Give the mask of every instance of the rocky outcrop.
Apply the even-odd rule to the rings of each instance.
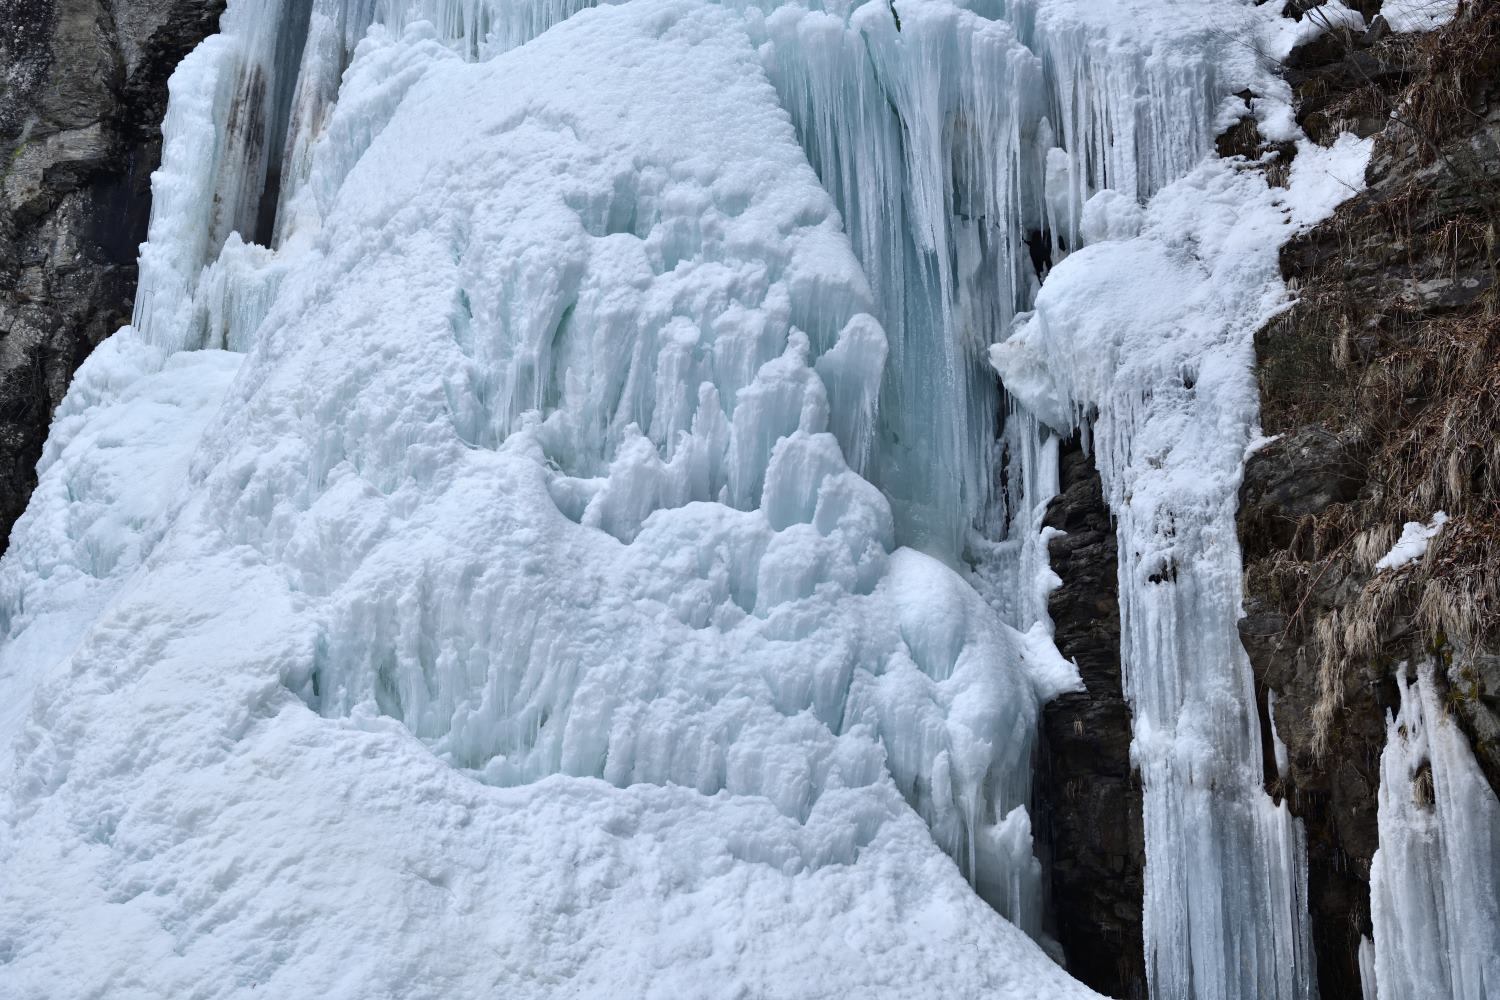
[[[1142,919],[1144,848],[1141,787],[1130,762],[1131,716],[1121,686],[1116,534],[1103,494],[1100,476],[1076,442],[1065,449],[1061,459],[1061,492],[1049,507],[1045,523],[1064,532],[1049,542],[1050,565],[1064,583],[1049,596],[1058,650],[1077,663],[1086,691],[1061,695],[1044,707],[1042,751],[1037,773],[1040,839],[1049,846],[1052,901],[1056,933],[1071,973],[1096,990],[1116,998],[1146,997]]]
[[[1297,599],[1308,604],[1290,609],[1253,585],[1246,597],[1246,614],[1240,623],[1241,638],[1254,668],[1259,689],[1272,692],[1276,732],[1288,749],[1286,771],[1267,768],[1269,791],[1278,799],[1286,797],[1293,812],[1303,819],[1307,835],[1309,900],[1322,997],[1360,997],[1358,951],[1361,936],[1370,934],[1369,872],[1377,843],[1376,812],[1380,753],[1385,737],[1384,714],[1396,697],[1395,687],[1373,663],[1345,677],[1340,719],[1320,744],[1316,710],[1320,695],[1320,675],[1307,647],[1309,637],[1291,624],[1309,613],[1340,607],[1350,601],[1351,578],[1342,567],[1312,577],[1310,586]],[[1247,464],[1240,521],[1246,564],[1252,573],[1294,544],[1298,524],[1355,499],[1364,482],[1363,470],[1351,459],[1345,444],[1324,428],[1308,425],[1255,454]]]
[[[1360,997],[1357,954],[1360,936],[1370,934],[1369,876],[1376,840],[1376,797],[1386,712],[1396,706],[1395,672],[1420,660],[1440,662],[1449,710],[1466,730],[1492,786],[1500,788],[1500,413],[1500,239],[1500,3],[1467,3],[1455,24],[1431,36],[1333,35],[1292,62],[1303,124],[1314,137],[1380,126],[1364,192],[1282,253],[1283,272],[1300,301],[1256,338],[1263,428],[1277,438],[1247,462],[1239,522],[1246,570],[1246,614],[1240,629],[1260,683],[1273,696],[1276,731],[1287,747],[1286,769],[1268,782],[1307,823],[1310,896],[1323,998]],[[1450,519],[1420,561],[1395,569],[1376,568],[1407,521],[1427,521],[1441,509]]]
[[[78,365],[105,336],[130,319],[137,247],[144,238],[149,215],[149,178],[160,159],[160,124],[165,112],[167,78],[182,56],[215,28],[225,0],[0,0],[0,277],[0,546],[27,502],[52,413]]]

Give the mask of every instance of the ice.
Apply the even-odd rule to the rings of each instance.
[[[1392,1000],[1437,996],[1466,1000],[1492,997],[1500,987],[1500,955],[1494,944],[1500,937],[1500,803],[1482,775],[1465,738],[1441,702],[1431,663],[1421,666],[1414,681],[1408,676],[1398,677],[1401,699],[1399,712],[1387,721],[1387,742],[1381,756],[1378,810],[1379,846],[1371,867],[1371,909],[1374,932],[1373,980],[1365,980],[1366,995]],[[1361,973],[1366,973],[1365,951],[1361,951]]]
[[[749,27],[810,160],[837,203],[876,295],[876,314],[886,329],[890,352],[870,476],[892,500],[901,540],[949,560],[994,538],[1000,521],[993,428],[1007,407],[983,361],[983,349],[1034,296],[1038,281],[1027,239],[1057,260],[1080,244],[1083,204],[1100,189],[1114,189],[1127,202],[1145,197],[1190,168],[1209,147],[1229,81],[1248,79],[1247,52],[1224,44],[1225,33],[1248,27],[1257,16],[1249,5],[1188,3],[1166,14],[1152,4],[1112,5],[1114,9],[1070,2],[958,5],[936,0],[807,10],[795,5],[770,5],[763,19],[752,8]],[[1129,208],[1120,204],[1121,225],[1128,225]]]
[[[1050,639],[1046,513],[1062,435],[1091,433],[1120,526],[1127,679],[1147,789],[1150,971],[1156,997],[1302,996],[1311,988],[1299,829],[1261,794],[1247,670],[1233,634],[1239,584],[1231,501],[1254,420],[1247,331],[1282,303],[1274,246],[1360,185],[1367,144],[1301,145],[1290,191],[1274,197],[1244,164],[1200,163],[1250,87],[1263,134],[1294,138],[1287,88],[1268,68],[1301,28],[1249,0],[791,3],[646,0],[592,9],[582,0],[232,0],[220,27],[174,74],[135,320],[88,363],[60,413],[37,495],[0,570],[7,637],[0,668],[15,761],[0,800],[0,866],[24,875],[0,903],[0,962],[25,995],[582,996],[1085,995],[1026,936],[1045,942],[1043,875],[1031,849],[1031,761],[1039,703],[1079,682]]]
[[[1376,978],[1374,948],[1372,940],[1367,936],[1361,935],[1357,957],[1361,980],[1361,1000],[1378,1000],[1378,991],[1376,987]]]
[[[1256,436],[1256,390],[1251,372],[1253,334],[1285,301],[1276,261],[1277,247],[1291,234],[1320,220],[1359,185],[1370,144],[1345,137],[1326,151],[1302,139],[1288,190],[1277,191],[1243,161],[1209,160],[1154,195],[1139,223],[1099,224],[1106,239],[1076,251],[1054,268],[1034,304],[990,355],[1013,398],[1059,431],[1088,430],[1118,531],[1123,675],[1134,718],[1133,760],[1143,776],[1146,843],[1145,936],[1153,997],[1303,997],[1315,994],[1300,824],[1264,794],[1261,746],[1250,667],[1237,636],[1241,564],[1233,518],[1243,459]],[[1106,201],[1089,219],[1115,215]]]
[[[216,411],[241,358],[218,350],[176,354],[163,368],[160,357],[128,327],[107,340],[82,366],[55,418],[39,468],[39,484],[0,567],[0,703],[0,773],[9,773],[15,733],[19,732],[42,666],[73,647],[132,574],[142,565],[168,527],[180,501],[175,492],[202,431]]]
[[[1441,530],[1448,520],[1446,513],[1441,511],[1435,513],[1428,523],[1414,522],[1406,522],[1399,538],[1392,548],[1374,564],[1377,571],[1398,569],[1421,558],[1426,552],[1430,542]]]
[[[142,249],[134,323],[148,342],[172,350],[202,346],[193,315],[193,297],[202,268],[214,261],[232,233],[247,241],[257,238],[269,217],[263,196],[278,174],[295,74],[287,71],[301,47],[306,21],[297,12],[297,0],[261,0],[228,5],[219,32],[186,56],[170,80],[162,166],[153,174],[153,204],[147,244]]]
[[[0,904],[0,955],[18,996],[324,996],[581,995],[586,996],[1087,995],[1021,932],[1042,935],[1041,872],[1030,847],[1030,765],[1040,700],[1077,681],[1042,632],[1009,628],[950,561],[910,549],[874,476],[891,354],[871,284],[803,152],[739,11],[680,0],[644,1],[583,12],[510,52],[477,53],[465,28],[379,14],[351,47],[310,11],[303,81],[348,58],[339,87],[286,85],[286,13],[241,2],[175,79],[139,329],[122,330],[84,367],[55,430],[37,495],[0,570],[7,600],[14,762],[1,799],[0,864],[16,877]],[[274,64],[260,85],[289,139],[277,236],[268,236],[263,197],[241,197],[232,228],[203,207],[271,161],[235,139],[245,71]]]

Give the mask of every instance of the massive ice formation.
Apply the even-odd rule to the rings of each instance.
[[[361,41],[310,146],[285,125],[304,173],[283,172],[281,242],[275,252],[243,240],[251,203],[259,124],[236,152],[242,88],[272,65],[273,33],[238,8],[178,73],[138,320],[86,363],[53,436],[41,487],[1,571],[10,634],[0,672],[8,705],[30,703],[6,791],[1,863],[12,876],[0,910],[6,980],[27,995],[233,995],[259,987],[285,996],[573,991],[601,995],[830,995],[847,991],[1068,996],[1085,993],[983,899],[1036,935],[1041,898],[1026,809],[1037,702],[1073,679],[1043,639],[1010,629],[944,561],[899,545],[888,500],[866,479],[887,345],[868,282],[735,13],[685,0],[645,0],[582,14],[505,56],[471,64],[431,22],[376,26]]]
[[[1274,11],[1237,0],[794,3],[645,0],[590,11],[582,0],[233,0],[221,26],[175,73],[135,319],[88,360],[57,418],[35,497],[0,568],[0,698],[5,714],[0,973],[19,995],[529,996],[1084,995],[1022,932],[1042,939],[1042,897],[1026,811],[1037,704],[1077,679],[1047,640],[1044,505],[1055,488],[1058,435],[1090,423],[1121,529],[1127,673],[1148,797],[1152,990],[1160,997],[1300,997],[1310,992],[1297,827],[1260,795],[1248,678],[1235,638],[1233,487],[1254,416],[1245,335],[1278,301],[1274,244],[1333,203],[1361,149],[1301,153],[1291,195],[1273,197],[1258,174],[1203,159],[1232,91],[1254,82],[1263,130],[1288,138],[1285,95],[1244,40],[1286,33]],[[1011,399],[984,362],[1019,315],[1018,332],[996,353]]]

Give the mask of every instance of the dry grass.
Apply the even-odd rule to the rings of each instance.
[[[1379,294],[1350,277],[1375,247],[1393,266],[1423,280],[1500,270],[1500,194],[1473,199],[1461,213],[1435,204],[1431,187],[1412,183],[1402,190],[1354,200],[1322,230],[1319,254],[1301,276],[1298,304],[1264,332],[1261,379],[1267,431],[1289,430],[1315,422],[1333,431],[1368,473],[1360,497],[1301,520],[1288,547],[1251,566],[1250,589],[1281,605],[1289,620],[1288,637],[1318,674],[1317,752],[1326,751],[1352,670],[1423,650],[1460,663],[1500,637],[1500,286],[1493,284],[1476,300],[1448,310],[1392,287],[1396,279],[1384,274]],[[1444,147],[1474,127],[1479,99],[1500,88],[1500,2],[1471,3],[1448,29],[1405,41],[1413,81],[1397,98],[1383,143],[1403,146],[1423,165],[1438,162],[1459,173],[1470,168]],[[1451,518],[1419,563],[1377,574],[1373,565],[1389,549],[1404,521],[1427,521],[1439,509]],[[1355,93],[1341,113],[1364,113],[1358,102],[1376,99],[1368,88]]]

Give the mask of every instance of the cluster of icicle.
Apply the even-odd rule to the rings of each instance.
[[[974,527],[1005,523],[992,431],[1005,404],[981,352],[1034,296],[1039,280],[1026,239],[1042,233],[1057,258],[1080,243],[1081,208],[1091,193],[1104,187],[1143,198],[1188,168],[1208,147],[1218,95],[1210,54],[1152,58],[1129,46],[1109,44],[1096,28],[1069,18],[1046,18],[1046,6],[1033,0],[982,14],[943,2],[908,4],[898,16],[878,4],[829,10],[770,2],[745,9],[746,24],[814,167],[837,203],[874,290],[891,352],[881,396],[881,422],[867,474],[893,499],[902,541],[955,560],[972,541]],[[253,329],[275,286],[247,277],[265,257],[250,241],[280,247],[321,209],[311,145],[324,131],[357,43],[373,23],[398,33],[408,23],[428,19],[448,45],[468,58],[487,58],[515,47],[588,5],[582,0],[414,0],[410,3],[351,0],[242,0],[229,6],[219,33],[190,55],[174,86],[164,131],[173,138],[154,186],[156,202],[133,325],[162,346],[230,345]],[[351,135],[343,159],[353,160],[370,136]]]
[[[1371,910],[1375,947],[1366,942],[1361,952],[1364,993],[1369,1000],[1406,1000],[1439,996],[1456,1000],[1483,1000],[1500,992],[1500,802],[1487,784],[1462,733],[1443,707],[1434,680],[1435,667],[1429,662],[1418,671],[1415,680],[1400,677],[1401,709],[1387,721],[1387,742],[1381,757],[1378,808],[1379,847],[1371,867]]]

